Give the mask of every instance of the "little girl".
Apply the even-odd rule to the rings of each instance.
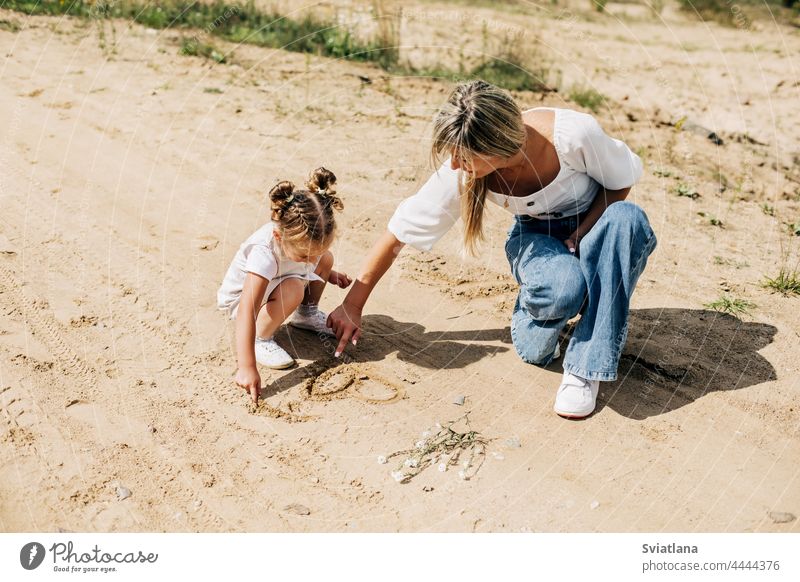
[[[273,340],[274,334],[287,317],[294,312],[290,325],[325,335],[336,335],[326,326],[327,315],[317,308],[327,281],[346,289],[352,281],[347,275],[332,270],[333,256],[329,249],[334,239],[336,227],[333,210],[343,210],[343,204],[332,189],[336,181],[335,175],[324,168],[319,168],[311,174],[304,190],[287,181],[280,182],[270,191],[271,221],[260,228],[241,245],[232,262],[218,291],[218,307],[225,310],[236,323],[236,346],[238,365],[235,382],[249,392],[253,400],[257,404],[261,381],[255,362],[275,370],[293,366],[295,360]]]

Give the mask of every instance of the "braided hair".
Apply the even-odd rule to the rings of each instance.
[[[321,166],[312,172],[303,189],[298,189],[291,181],[281,181],[270,190],[271,214],[272,221],[279,229],[283,241],[295,248],[318,249],[328,246],[332,240],[336,230],[336,224],[333,212],[343,210],[343,203],[334,190],[336,175]]]

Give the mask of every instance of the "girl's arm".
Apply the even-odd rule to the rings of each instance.
[[[620,190],[609,190],[601,188],[593,201],[587,214],[577,228],[564,243],[571,252],[576,252],[580,241],[591,229],[596,223],[610,204],[624,200],[628,195],[632,188],[628,187]]]
[[[257,370],[255,356],[254,346],[256,331],[256,319],[269,281],[261,276],[249,272],[246,277],[236,316],[236,345],[238,368],[236,375],[236,383],[246,389],[250,394],[254,403],[257,403],[261,384],[261,380]]]
[[[374,245],[367,256],[362,267],[361,273],[357,278],[342,304],[329,315],[327,324],[336,334],[339,341],[334,356],[339,357],[350,340],[355,346],[361,334],[361,320],[363,307],[375,286],[392,264],[404,245],[388,230]]]

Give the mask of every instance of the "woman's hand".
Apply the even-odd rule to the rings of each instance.
[[[346,288],[352,283],[352,279],[346,274],[335,271],[331,271],[327,281],[330,283],[336,285],[341,288]]]
[[[338,340],[338,344],[334,355],[338,358],[344,350],[349,341],[355,346],[361,335],[361,329],[362,309],[345,302],[328,315],[327,326],[331,328],[336,334]]]
[[[247,367],[239,367],[236,373],[235,380],[236,384],[242,387],[249,392],[254,404],[257,404],[261,385],[261,379],[256,367],[254,366],[249,366]]]

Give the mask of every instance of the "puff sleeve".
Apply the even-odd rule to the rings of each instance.
[[[572,168],[588,175],[608,190],[617,190],[631,187],[641,178],[643,170],[642,160],[623,142],[607,135],[594,117],[588,114],[572,111],[568,122],[560,128],[563,157]]]
[[[460,178],[458,170],[452,170],[448,160],[433,174],[417,193],[401,202],[389,222],[388,229],[398,240],[419,250],[429,251],[457,221],[461,214],[458,182]]]

